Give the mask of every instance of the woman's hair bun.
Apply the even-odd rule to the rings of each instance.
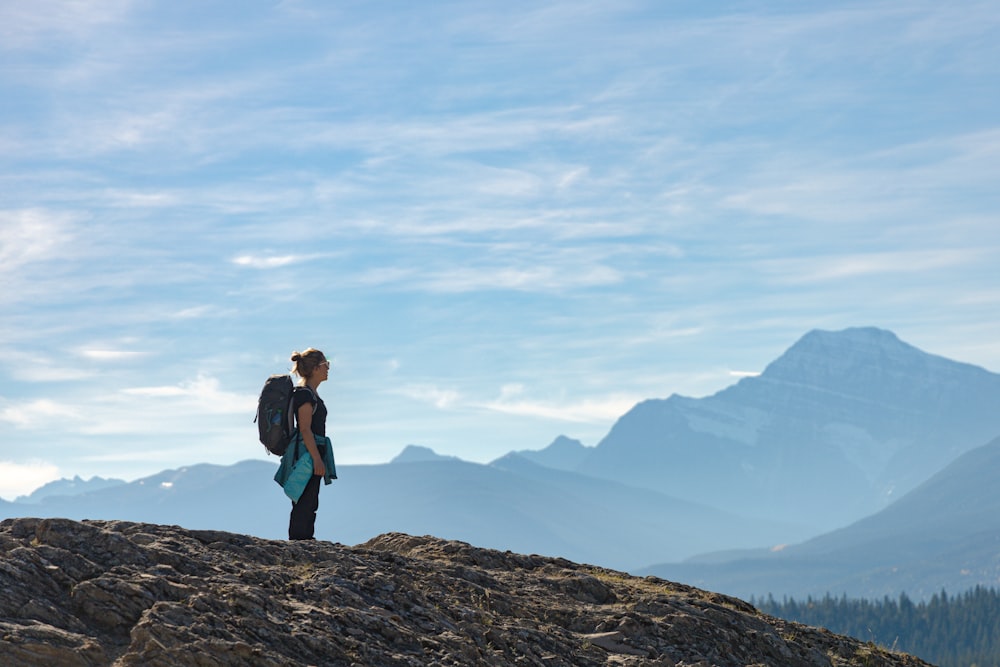
[[[293,372],[303,379],[308,378],[318,366],[326,360],[325,356],[321,351],[314,348],[309,348],[302,352],[294,351],[290,359],[293,363]]]

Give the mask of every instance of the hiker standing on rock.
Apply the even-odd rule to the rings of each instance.
[[[303,353],[294,352],[291,357],[294,372],[301,380],[300,386],[296,387],[292,396],[292,413],[296,416],[297,432],[282,458],[281,464],[275,478],[293,501],[289,523],[289,540],[314,539],[316,513],[319,503],[319,487],[321,478],[328,485],[336,476],[331,440],[326,436],[327,407],[317,391],[320,384],[328,379],[330,363],[322,352],[311,347]]]

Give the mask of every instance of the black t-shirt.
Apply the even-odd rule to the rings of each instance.
[[[324,436],[326,435],[326,428],[327,410],[324,401],[316,394],[307,387],[302,386],[295,388],[293,395],[293,409],[296,419],[296,425],[299,412],[299,408],[306,403],[312,404],[314,410],[311,423],[311,430],[314,434]]]

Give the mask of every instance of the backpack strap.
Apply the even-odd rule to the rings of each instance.
[[[292,437],[292,443],[294,443],[295,449],[293,460],[297,460],[301,455],[299,451],[300,444],[304,444],[301,432],[297,426],[298,422],[298,418],[297,411],[293,410],[295,391],[301,388],[307,388],[315,401],[317,406],[320,399],[315,391],[307,385],[301,385],[293,389],[292,395],[289,399],[289,415]]]
[[[298,419],[297,410],[293,410],[295,392],[303,387],[308,390],[312,396],[317,408],[320,399],[317,393],[312,388],[307,385],[299,385],[293,389],[292,394],[289,399],[289,406],[290,432],[298,433],[297,425]]]

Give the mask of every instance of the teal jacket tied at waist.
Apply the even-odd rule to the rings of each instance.
[[[313,460],[298,433],[284,453],[274,479],[283,489],[285,493],[293,502],[297,502],[313,474]],[[332,441],[327,436],[314,435],[316,445],[320,449],[326,471],[323,482],[328,485],[337,477],[333,454]]]

